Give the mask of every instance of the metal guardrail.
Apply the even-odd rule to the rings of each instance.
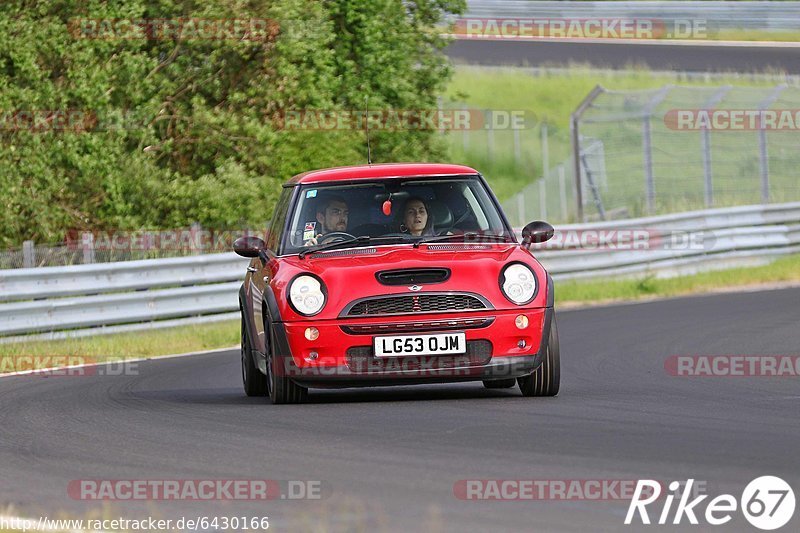
[[[180,258],[27,269],[0,270],[0,337],[7,342],[15,335],[46,332],[51,337],[75,336],[236,318],[238,291],[247,261],[231,253]],[[598,276],[617,276],[646,275],[666,276],[740,265],[763,264],[779,255],[800,252],[800,202],[785,204],[734,207],[601,223],[558,226],[558,232],[652,230],[653,235],[677,232],[703,236],[703,247],[637,249],[583,248],[571,246],[555,250],[534,250],[536,257],[546,266],[557,281]]]
[[[695,19],[708,20],[709,29],[730,29],[739,28],[783,31],[800,30],[800,2],[764,1],[618,1],[609,2],[502,0],[469,0],[465,17],[552,18],[568,18],[577,19],[598,18],[602,19],[619,18],[647,18],[668,21]]]
[[[233,253],[224,253],[175,258],[81,265],[5,270],[0,270],[0,302],[46,297],[51,298],[65,296],[125,291],[175,286],[225,282],[240,279],[247,261]]]
[[[608,247],[591,248],[543,249],[533,252],[556,280],[614,276],[627,276],[645,273],[661,277],[690,274],[698,271],[764,264],[778,256],[800,252],[800,201],[786,204],[742,206],[599,223],[563,225],[557,226],[557,231],[562,233],[587,231],[650,230],[657,243],[659,235],[670,235],[674,232],[684,233],[686,237],[701,238],[702,246],[679,246],[638,249],[612,249]]]

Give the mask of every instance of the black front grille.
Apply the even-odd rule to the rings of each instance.
[[[461,367],[470,367],[486,365],[491,359],[493,344],[487,340],[467,341],[467,354],[453,355],[417,356],[374,358],[372,346],[358,346],[349,348],[346,353],[346,364],[351,371],[360,373],[381,372],[388,372],[402,370],[437,370]]]
[[[391,315],[421,313],[434,313],[475,310],[481,310],[491,308],[475,295],[467,294],[435,293],[425,293],[427,294],[395,295],[365,299],[354,303],[344,312],[345,316],[360,316]]]
[[[494,321],[496,317],[487,317],[485,318],[439,320],[420,322],[387,323],[375,324],[364,324],[340,326],[340,329],[347,334],[356,335],[363,335],[380,334],[425,331],[425,332],[434,331],[458,330],[489,327]]]

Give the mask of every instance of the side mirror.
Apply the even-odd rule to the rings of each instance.
[[[554,227],[543,221],[533,221],[525,226],[522,231],[522,245],[527,248],[533,243],[542,243],[547,241],[554,236]]]
[[[233,248],[235,253],[243,257],[252,258],[259,257],[261,253],[265,251],[265,242],[260,238],[252,236],[239,237],[234,243]]]

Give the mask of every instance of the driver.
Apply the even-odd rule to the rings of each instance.
[[[318,199],[317,203],[316,216],[317,221],[321,230],[316,236],[304,242],[304,246],[310,246],[317,245],[325,235],[334,232],[346,232],[348,223],[349,211],[348,206],[344,199],[337,195],[325,195]]]

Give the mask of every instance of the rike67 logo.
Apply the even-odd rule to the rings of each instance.
[[[739,500],[729,494],[722,494],[708,501],[704,513],[700,512],[701,504],[709,495],[700,495],[690,501],[694,479],[688,479],[685,484],[685,490],[680,490],[683,484],[675,480],[668,485],[669,492],[666,496],[656,523],[662,525],[670,523],[674,525],[681,524],[684,518],[692,525],[699,524],[698,516],[710,525],[722,525],[731,521],[735,512],[740,508],[746,519],[751,525],[761,530],[775,530],[782,527],[790,521],[794,513],[796,502],[794,493],[789,484],[782,479],[774,476],[762,476],[751,481],[745,488]],[[651,524],[651,520],[647,507],[661,498],[662,485],[656,480],[639,480],[625,519],[625,524],[630,526],[637,514],[642,524]],[[672,506],[677,494],[679,500],[671,520]]]

